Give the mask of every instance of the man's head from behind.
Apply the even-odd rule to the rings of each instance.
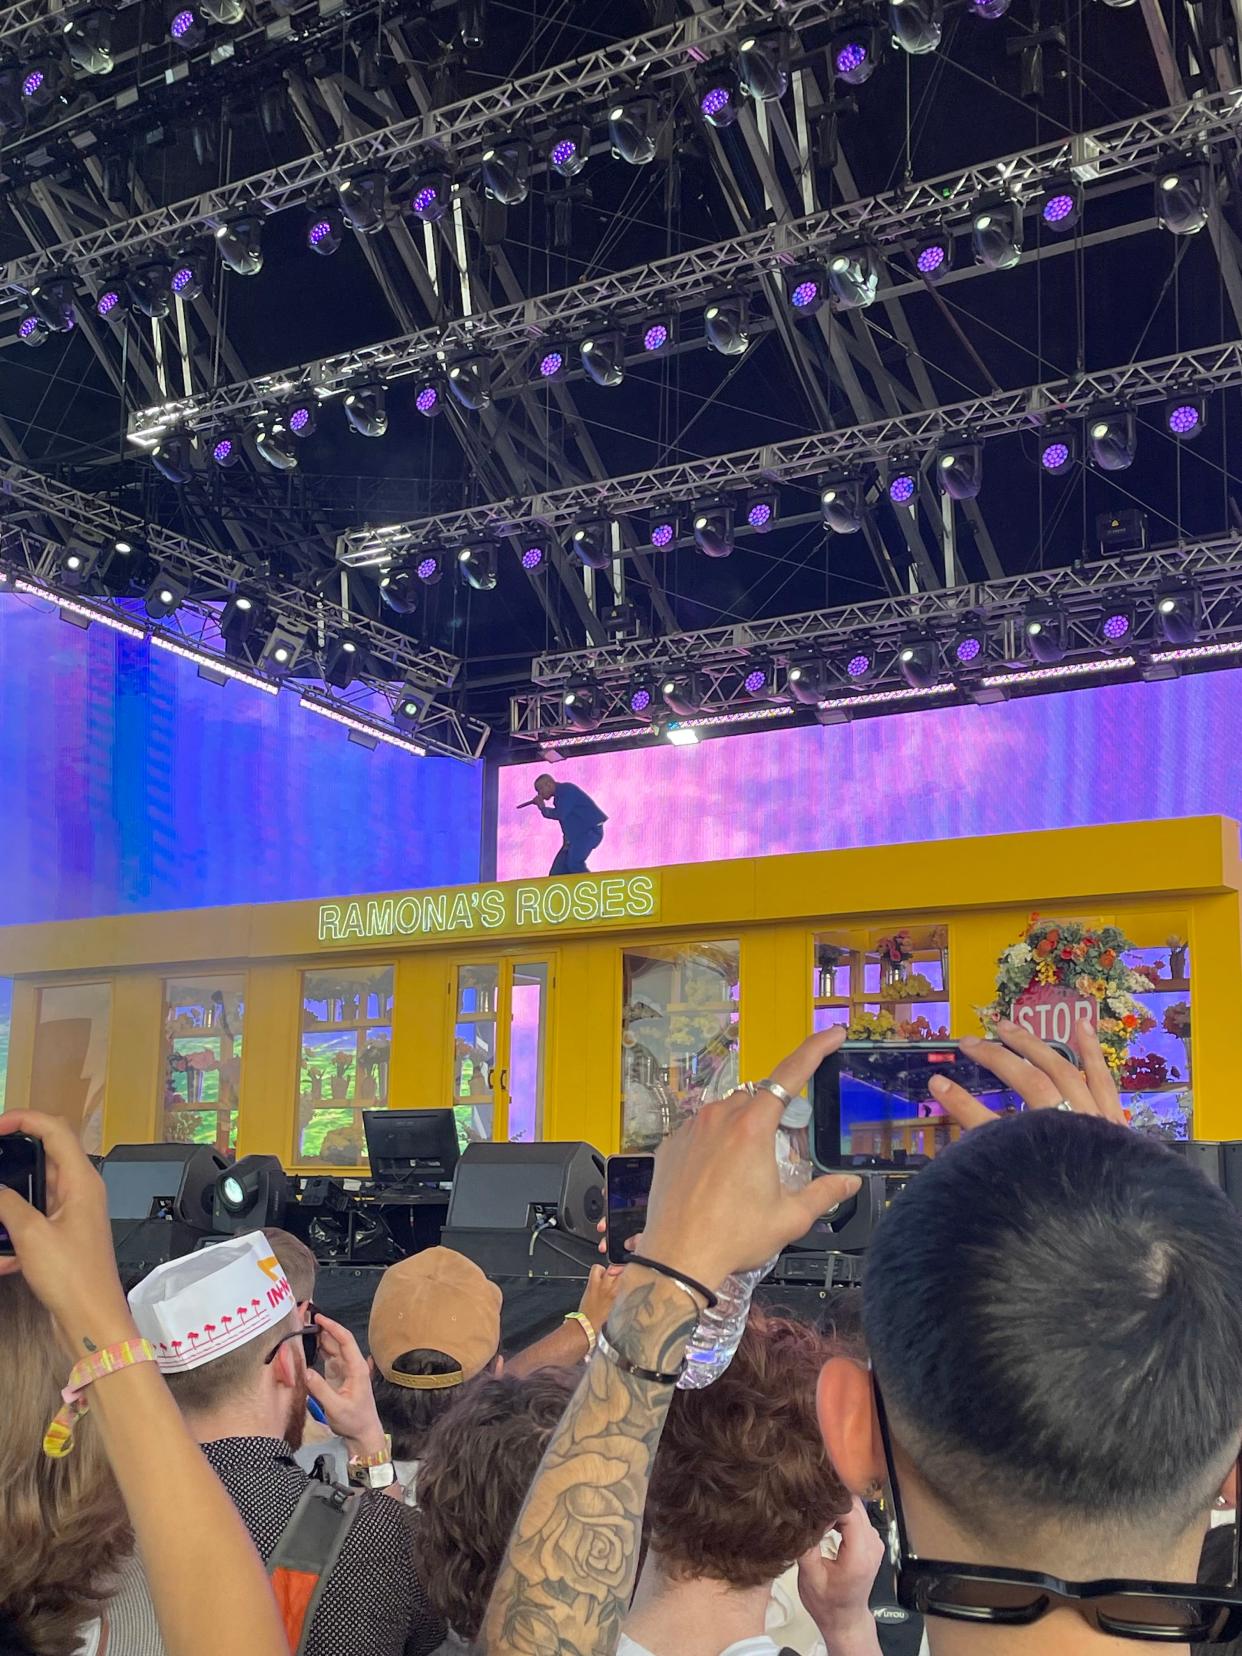
[[[556,794],[556,780],[549,774],[545,773],[537,777],[534,782],[534,790],[539,799],[546,801],[550,799]]]
[[[1036,1111],[975,1130],[910,1181],[883,1222],[869,1253],[864,1287],[865,1326],[874,1374],[887,1408],[916,1551],[943,1558],[945,1545],[957,1546],[962,1561],[1041,1569],[1079,1579],[1119,1574],[1177,1580],[1170,1567],[1185,1550],[1192,1579],[1202,1525],[1242,1438],[1242,1219],[1222,1193],[1164,1147],[1096,1118]],[[885,1474],[868,1377],[856,1364],[830,1362],[820,1386],[820,1416],[830,1455],[847,1483],[858,1490]]]

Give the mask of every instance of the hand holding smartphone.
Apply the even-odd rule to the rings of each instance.
[[[44,1148],[39,1140],[27,1134],[14,1133],[0,1137],[0,1184],[13,1190],[38,1211],[46,1213],[46,1182]],[[8,1230],[0,1223],[0,1255],[12,1257],[14,1252]]]
[[[654,1170],[654,1153],[613,1155],[606,1159],[606,1222],[607,1258],[611,1264],[625,1264],[632,1253],[626,1245],[628,1240],[640,1234],[645,1226],[648,1202]]]

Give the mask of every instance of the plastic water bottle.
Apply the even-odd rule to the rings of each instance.
[[[729,1275],[719,1289],[717,1305],[704,1311],[686,1349],[686,1369],[677,1383],[678,1389],[701,1389],[713,1383],[729,1367],[744,1331],[754,1288],[776,1265],[778,1254],[761,1267]],[[806,1187],[812,1177],[807,1138],[812,1107],[805,1098],[796,1098],[786,1107],[776,1137],[776,1161],[782,1188],[793,1193]]]

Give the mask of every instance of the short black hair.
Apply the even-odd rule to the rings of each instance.
[[[467,1382],[449,1387],[422,1390],[398,1386],[376,1369],[372,1372],[372,1387],[381,1424],[391,1438],[394,1457],[401,1460],[417,1460],[421,1455],[424,1441],[434,1423],[458,1401]],[[461,1366],[457,1359],[435,1350],[419,1349],[400,1354],[393,1362],[392,1369],[404,1374],[426,1376],[446,1375],[459,1371]]]
[[[1186,1526],[1207,1507],[1242,1437],[1242,1214],[1196,1170],[1157,1142],[1097,1118],[1045,1111],[1021,1114],[970,1132],[911,1179],[876,1232],[864,1278],[864,1322],[872,1363],[900,1440],[933,1493],[971,1533],[991,1529],[999,1517],[1070,1516],[1142,1527],[1158,1521]]]

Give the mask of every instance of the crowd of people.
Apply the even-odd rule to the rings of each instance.
[[[857,1190],[857,1176],[829,1173],[796,1192],[782,1187],[773,1150],[782,1111],[842,1035],[815,1035],[759,1083],[703,1108],[660,1149],[638,1260],[592,1271],[580,1307],[533,1347],[502,1353],[502,1292],[472,1261],[441,1247],[388,1268],[372,1302],[365,1346],[315,1305],[315,1258],[286,1232],[251,1232],[164,1264],[123,1294],[113,1261],[103,1184],[63,1121],[27,1111],[0,1115],[0,1130],[39,1137],[49,1169],[47,1213],[0,1189],[0,1219],[14,1247],[0,1268],[0,1656],[450,1656],[917,1656],[1100,1656],[1148,1641],[1173,1651],[1242,1648],[1235,1485],[1242,1446],[1242,1214],[1184,1158],[1128,1129],[1106,1064],[1088,1029],[1080,1069],[1019,1029],[975,1051],[1031,1108],[999,1120],[946,1079],[936,1097],[966,1133],[908,1183],[875,1232],[861,1286],[826,1295],[814,1323],[753,1307],[733,1360],[710,1387],[678,1389],[689,1337],[727,1277],[766,1262]]]

